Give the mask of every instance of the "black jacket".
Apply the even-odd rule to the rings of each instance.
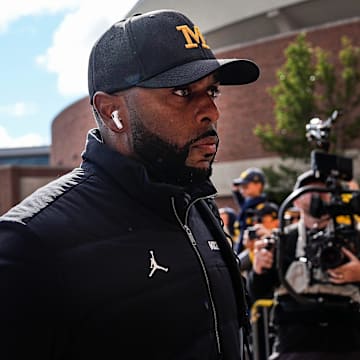
[[[89,136],[81,167],[40,189],[0,218],[0,359],[16,359],[33,357],[38,359],[236,359],[240,358],[239,321],[244,315],[241,280],[235,259],[216,220],[208,207],[215,190],[209,181],[199,188],[186,189],[150,181],[142,165],[111,150],[99,140],[97,132],[93,131]]]

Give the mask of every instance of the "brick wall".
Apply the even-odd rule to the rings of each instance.
[[[236,57],[253,59],[261,69],[261,77],[256,83],[244,86],[231,86],[222,88],[222,95],[219,100],[219,107],[221,115],[218,125],[221,141],[217,158],[219,162],[261,158],[273,155],[264,151],[261,146],[258,139],[253,135],[253,128],[257,124],[273,123],[273,101],[267,92],[268,88],[276,84],[275,72],[284,62],[284,50],[298,33],[294,33],[284,36],[276,36],[239,47],[221,51],[217,53],[217,57]],[[87,130],[95,126],[89,107],[88,98],[84,98],[67,108],[55,118],[52,127],[52,138],[51,165],[73,167],[78,166],[81,161],[80,154],[84,147]],[[360,20],[358,19],[345,23],[338,23],[307,30],[307,38],[313,45],[321,47],[337,54],[341,46],[340,38],[345,35],[352,39],[353,44],[360,45]]]
[[[276,70],[285,62],[284,50],[297,35],[297,34],[277,37],[267,40],[257,42],[250,45],[228,51],[223,51],[217,54],[218,57],[233,57],[248,58],[255,61],[259,65],[261,72],[259,80],[253,84],[237,87],[223,87],[222,91],[223,95],[219,100],[219,107],[222,115],[218,125],[221,138],[221,143],[217,157],[218,161],[230,161],[271,156],[262,149],[258,139],[253,134],[253,129],[256,124],[274,123],[273,108],[274,102],[266,90],[276,84]],[[307,31],[307,40],[315,46],[319,46],[337,55],[341,47],[341,37],[345,35],[353,40],[353,44],[360,46],[360,20],[351,22],[335,24]],[[355,145],[359,146],[359,141]]]
[[[87,133],[89,129],[96,127],[96,123],[92,115],[88,97],[86,97],[76,102],[68,107],[55,118],[52,124],[52,141],[50,159],[51,166],[66,166],[71,168],[79,166],[81,162],[81,153],[84,149]]]

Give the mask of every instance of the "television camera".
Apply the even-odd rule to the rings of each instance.
[[[360,192],[349,188],[345,184],[353,178],[353,166],[351,158],[328,153],[330,144],[330,133],[332,125],[338,116],[338,112],[334,111],[326,121],[314,117],[306,126],[306,136],[308,141],[315,144],[316,148],[311,153],[311,168],[315,179],[325,184],[325,187],[307,185],[299,188],[292,192],[283,202],[279,210],[279,231],[275,234],[276,250],[276,261],[280,282],[297,301],[303,303],[316,303],[321,302],[321,298],[307,297],[297,292],[285,277],[285,268],[286,224],[284,214],[297,198],[308,192],[312,192],[310,214],[317,219],[326,214],[329,218],[331,225],[324,229],[313,229],[307,235],[305,254],[301,259],[308,269],[311,285],[318,283],[329,283],[325,270],[337,267],[348,260],[340,248],[345,247],[358,256],[360,252],[360,242],[356,224],[356,216],[360,214]],[[320,193],[328,193],[330,200],[326,202],[320,197]]]

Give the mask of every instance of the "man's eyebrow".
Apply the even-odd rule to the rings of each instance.
[[[209,85],[212,86],[220,86],[220,81],[217,80],[215,81],[211,84]]]

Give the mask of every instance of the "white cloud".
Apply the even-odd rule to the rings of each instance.
[[[5,116],[8,117],[15,117],[19,118],[21,117],[35,114],[37,112],[37,108],[36,104],[32,103],[28,103],[19,101],[13,104],[1,105],[0,106],[0,114]]]
[[[103,0],[99,1],[83,0],[12,0],[7,2],[7,5],[1,8],[0,15],[0,32],[5,31],[10,24],[20,18],[26,16],[60,12],[61,10],[65,14],[64,19],[54,34],[52,43],[45,53],[39,55],[35,60],[39,65],[44,67],[48,71],[57,74],[57,83],[59,92],[63,95],[75,96],[80,95],[85,95],[87,92],[87,69],[88,57],[92,46],[105,29],[115,22],[123,18],[138,0]]]
[[[0,126],[0,148],[25,147],[48,145],[50,142],[49,140],[44,138],[38,134],[34,133],[31,133],[23,135],[16,137],[11,137],[8,133],[5,128]]]
[[[11,23],[17,20],[22,17],[32,15],[44,14],[49,13],[55,13],[61,11],[75,9],[79,6],[82,1],[80,0],[60,0],[62,1],[54,0],[10,0],[12,1],[7,1],[6,6],[1,6],[0,17],[0,32],[6,30]]]
[[[80,0],[80,6],[75,10],[68,12],[64,19],[54,34],[52,44],[45,53],[38,56],[36,60],[38,64],[45,67],[49,71],[57,74],[58,78],[58,90],[63,95],[83,95],[87,94],[87,73],[88,59],[91,48],[100,35],[113,23],[123,18],[136,2],[136,0],[103,0],[89,5],[89,1],[85,0]]]

